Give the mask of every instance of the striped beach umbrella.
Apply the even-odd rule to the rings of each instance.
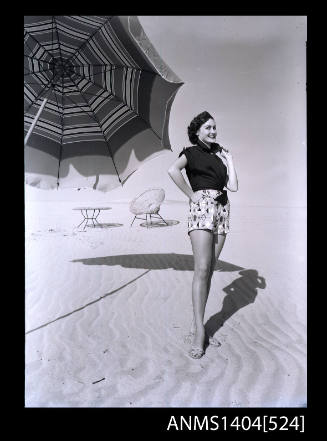
[[[146,160],[151,159],[166,150],[171,150],[168,133],[169,115],[174,98],[182,82],[160,57],[146,35],[136,16],[24,16],[25,73],[24,78],[25,182],[41,188],[70,187],[89,187],[106,191],[121,185]]]

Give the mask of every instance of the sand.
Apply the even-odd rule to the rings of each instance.
[[[110,193],[95,196],[93,191],[47,192],[26,187],[25,220],[25,312],[25,403],[27,407],[304,407],[307,401],[306,375],[306,207],[259,207],[231,206],[231,229],[214,273],[205,316],[206,325],[221,343],[220,347],[208,346],[201,360],[193,360],[186,354],[190,346],[184,341],[192,320],[191,287],[193,272],[193,260],[190,242],[186,233],[187,202],[183,201],[164,201],[160,212],[169,225],[145,228],[138,219],[130,226],[133,219],[127,200],[110,200]],[[72,209],[83,205],[111,207],[106,211],[101,212],[98,219],[102,227],[87,227],[84,231],[75,227],[82,221],[81,213]]]

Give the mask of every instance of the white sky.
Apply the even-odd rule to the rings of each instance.
[[[187,199],[172,182],[167,174],[167,169],[185,145],[189,145],[186,129],[191,119],[203,110],[207,110],[216,117],[218,132],[217,141],[232,151],[239,179],[239,192],[229,193],[232,203],[240,205],[291,206],[306,206],[306,17],[300,16],[138,16],[145,32],[162,58],[184,83],[177,93],[171,111],[169,130],[173,152],[168,152],[144,164],[124,185],[124,195],[134,195],[148,187],[160,186],[165,189],[167,199]]]

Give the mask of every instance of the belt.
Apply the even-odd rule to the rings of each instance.
[[[221,194],[215,198],[215,202],[216,201],[222,205],[226,205],[228,201],[227,192],[227,190],[222,190],[222,194]]]

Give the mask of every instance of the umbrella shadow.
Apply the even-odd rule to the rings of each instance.
[[[155,270],[172,269],[179,271],[194,271],[194,260],[193,255],[186,254],[166,253],[156,253],[154,254],[150,253],[148,254],[134,254],[110,256],[79,259],[75,259],[70,262],[77,263],[82,263],[85,265],[96,265],[119,266],[126,268]],[[231,272],[243,270],[244,268],[225,261],[219,260],[216,265],[216,269],[222,272]]]
[[[217,313],[210,317],[205,324],[205,327],[208,333],[212,335],[220,329],[229,318],[242,308],[254,302],[258,293],[256,288],[265,289],[266,287],[266,282],[264,278],[258,274],[258,271],[254,269],[244,269],[238,273],[242,276],[238,278],[222,290],[227,294],[224,299],[222,309]]]

